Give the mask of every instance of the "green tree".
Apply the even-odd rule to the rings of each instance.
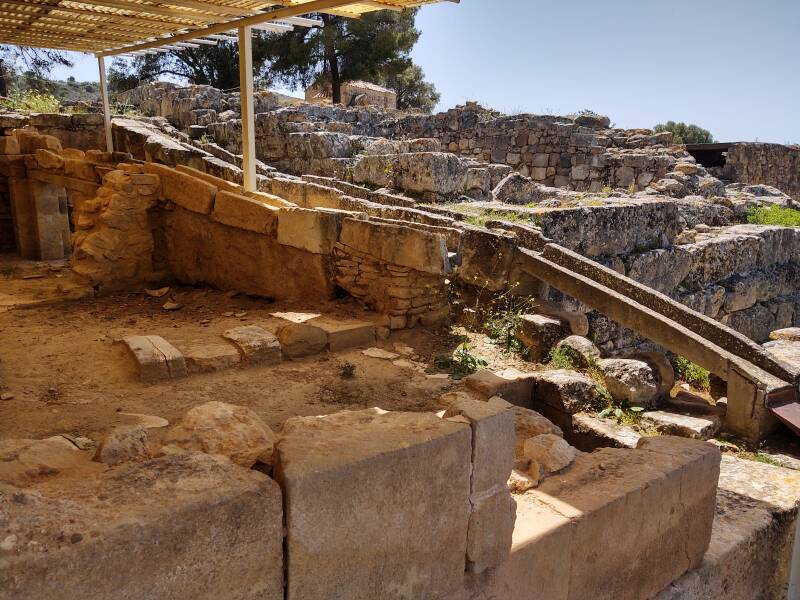
[[[405,110],[410,109],[417,109],[430,114],[438,103],[441,97],[433,84],[426,81],[423,70],[417,65],[412,64],[401,70],[390,69],[388,75],[382,79],[383,85],[395,91],[397,95],[397,108]]]
[[[9,85],[19,69],[24,70],[26,86],[42,91],[46,90],[48,86],[46,78],[55,66],[65,66],[70,67],[74,64],[61,52],[53,50],[10,45],[0,45],[0,96],[7,96]]]
[[[131,60],[123,59],[115,59],[109,71],[109,86],[112,91],[118,92],[133,88],[144,83],[155,81],[165,74],[184,79],[192,84],[206,84],[222,89],[230,89],[239,87],[238,45],[234,42],[221,41],[215,46],[203,45],[198,48],[189,48],[156,54],[142,55]],[[253,38],[253,65],[256,72],[261,71],[266,55],[266,42],[259,36]]]
[[[677,144],[694,144],[713,143],[714,139],[710,131],[693,124],[688,124],[681,122],[668,121],[662,124],[658,124],[654,127],[654,131],[658,133],[663,132],[671,132],[673,135],[673,141]]]
[[[268,81],[284,84],[292,88],[307,87],[315,83],[330,87],[334,103],[341,103],[341,86],[343,82],[362,79],[386,83],[414,66],[409,55],[421,34],[415,27],[416,9],[399,12],[385,10],[368,13],[356,20],[325,14],[315,15],[325,23],[322,28],[296,28],[291,32],[266,34],[267,60],[263,74]],[[410,82],[414,79],[410,74],[404,81]],[[409,89],[405,94],[413,96]]]

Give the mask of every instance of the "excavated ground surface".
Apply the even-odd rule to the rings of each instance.
[[[62,433],[89,437],[98,443],[113,426],[134,422],[122,413],[155,415],[174,422],[193,406],[214,400],[250,407],[272,427],[277,429],[287,418],[298,415],[316,415],[375,406],[388,410],[425,411],[439,410],[435,398],[458,383],[442,375],[434,376],[384,360],[364,356],[359,349],[319,355],[271,366],[248,366],[155,384],[139,383],[133,361],[120,339],[133,334],[156,334],[178,346],[189,341],[220,343],[223,331],[243,325],[258,325],[274,331],[279,322],[271,312],[313,312],[344,316],[364,316],[351,300],[335,301],[323,306],[281,303],[204,288],[178,287],[162,298],[151,298],[145,291],[56,302],[66,270],[51,270],[50,266],[18,263],[14,274],[0,275],[0,293],[15,301],[0,307],[0,394],[14,398],[0,401],[0,438],[42,438]],[[399,332],[377,345],[392,351],[396,342],[412,347],[419,356],[418,362],[429,365],[435,356],[452,353],[463,339],[453,332],[434,333],[419,329]],[[473,353],[488,360],[492,368],[514,367],[530,370],[536,367],[503,352],[482,336],[469,334]],[[183,306],[180,310],[166,311],[161,307],[171,297]],[[355,364],[355,377],[342,378],[342,364]]]

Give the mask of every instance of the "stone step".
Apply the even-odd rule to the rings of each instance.
[[[661,434],[698,439],[707,440],[713,437],[721,430],[722,420],[716,415],[696,416],[667,411],[647,411],[642,414],[642,419],[651,425]]]

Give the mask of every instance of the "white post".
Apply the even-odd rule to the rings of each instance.
[[[255,143],[254,106],[252,51],[252,35],[250,26],[238,28],[240,81],[240,88],[242,133],[243,173],[243,186],[245,191],[256,191]]]
[[[103,108],[106,143],[106,148],[108,152],[113,152],[113,144],[111,122],[111,118],[108,95],[104,57],[100,56],[98,59],[100,82],[100,90]]]

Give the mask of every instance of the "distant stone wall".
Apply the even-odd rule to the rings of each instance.
[[[35,127],[39,133],[55,137],[65,147],[83,150],[95,150],[105,147],[104,116],[98,113],[77,113],[73,114],[57,113],[47,113],[26,115],[11,113],[0,114],[0,134],[10,134],[13,129],[29,126]]]
[[[738,143],[733,145],[728,149],[725,170],[726,177],[745,184],[763,184],[775,187],[792,197],[795,201],[800,202],[800,146],[787,146],[778,144],[758,143]]]

